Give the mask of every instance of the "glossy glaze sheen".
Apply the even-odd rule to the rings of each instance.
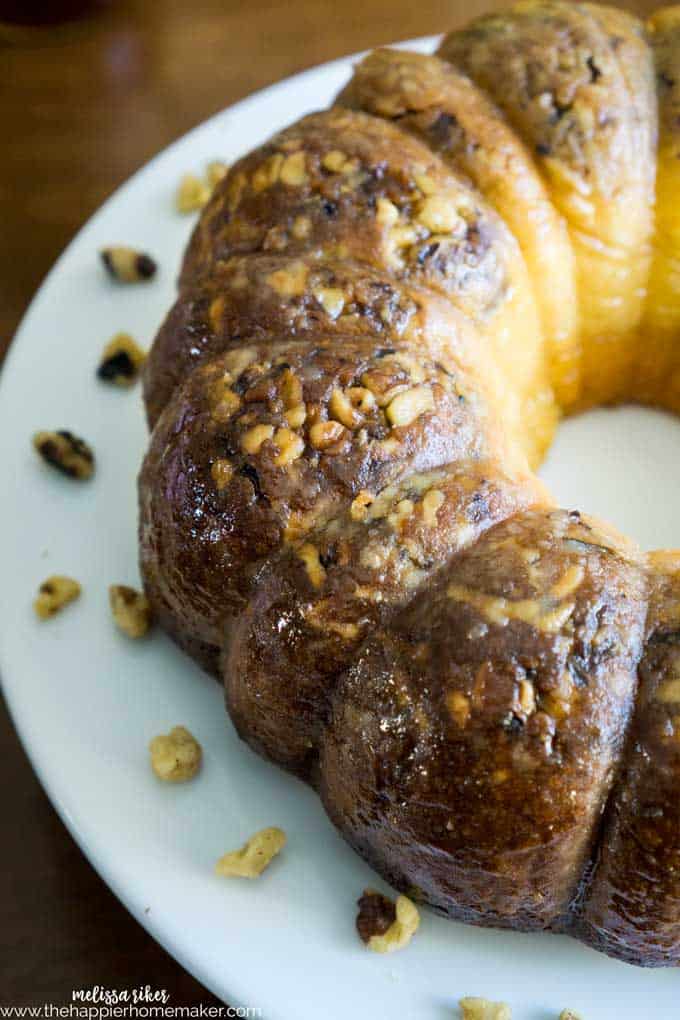
[[[612,8],[529,0],[446,38],[438,58],[382,52],[367,59],[331,111],[310,115],[234,165],[202,215],[185,257],[179,296],[149,358],[145,389],[153,436],[141,478],[141,561],[148,592],[164,626],[210,670],[224,674],[228,706],[241,735],[258,751],[315,783],[330,815],[351,844],[394,884],[452,917],[502,928],[565,930],[611,954],[639,964],[676,964],[680,956],[675,865],[680,845],[673,794],[680,732],[680,679],[675,678],[678,561],[671,555],[647,557],[603,524],[556,508],[529,469],[540,460],[561,411],[637,396],[671,408],[667,376],[680,368],[674,345],[652,325],[656,287],[675,287],[664,220],[653,220],[657,115],[653,38],[660,63],[663,137],[676,130],[663,108],[676,62],[676,19],[667,13],[648,27]],[[651,371],[646,328],[667,354],[666,378]]]

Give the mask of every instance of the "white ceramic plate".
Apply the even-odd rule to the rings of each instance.
[[[590,1020],[678,1016],[680,972],[647,972],[613,962],[563,937],[512,935],[454,925],[425,912],[420,931],[407,952],[383,958],[363,950],[354,931],[355,901],[365,886],[382,884],[335,833],[311,790],[255,757],[237,738],[223,711],[221,691],[159,633],[149,642],[130,642],[116,633],[109,617],[106,586],[112,582],[137,583],[135,476],[147,441],[139,390],[126,393],[97,383],[93,373],[104,340],[123,329],[149,343],[173,295],[173,281],[191,224],[172,210],[178,177],[218,156],[230,161],[297,116],[326,104],[348,76],[351,57],[283,82],[218,115],[170,147],[117,192],[81,232],[57,263],[28,311],[3,372],[0,405],[4,489],[0,546],[0,634],[3,687],[23,743],[53,803],[92,863],[137,919],[188,969],[228,1003],[259,1008],[266,1020],[345,1020],[349,1017],[432,1020],[454,1017],[457,998],[471,993],[511,1002],[516,1020],[547,1020],[569,1005]],[[676,469],[680,424],[667,416],[639,410],[594,413],[564,426],[543,473],[565,505],[602,513],[649,547],[680,543],[680,483]],[[148,739],[177,723],[187,724],[205,746],[205,766],[199,780],[184,787],[164,787],[149,772]],[[29,436],[43,427],[71,429],[91,441],[98,458],[98,473],[92,484],[74,484],[43,467],[30,449]],[[262,879],[252,883],[213,877],[213,861],[262,826],[277,824],[288,830],[289,846]],[[97,249],[115,242],[138,246],[159,258],[160,272],[154,283],[127,288],[111,284],[98,264]],[[84,584],[83,598],[49,623],[38,623],[30,607],[35,588],[50,573],[72,574]]]

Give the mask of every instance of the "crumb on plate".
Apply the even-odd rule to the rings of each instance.
[[[111,246],[100,250],[100,256],[103,264],[110,276],[119,282],[132,283],[147,281],[155,276],[157,269],[157,262],[148,254],[126,246]]]
[[[130,387],[138,378],[147,355],[129,334],[121,332],[115,335],[104,348],[97,371],[97,376],[102,380],[123,387]]]
[[[403,895],[397,897],[396,903],[392,903],[388,898],[377,892],[367,889],[357,903],[359,908],[356,920],[357,930],[362,940],[370,950],[379,953],[389,953],[403,948],[409,943],[419,926],[420,918],[418,909],[410,899]]]
[[[462,1020],[511,1020],[511,1008],[505,1003],[493,1002],[485,998],[475,997],[465,997],[459,1001],[459,1004],[462,1016]]]
[[[200,745],[185,726],[176,726],[166,735],[159,735],[153,738],[149,745],[151,760],[151,766],[156,776],[164,782],[182,782],[192,779],[199,771],[202,760],[202,750]]]
[[[95,462],[94,454],[88,444],[82,439],[67,430],[39,431],[34,434],[32,441],[34,447],[45,463],[71,478],[79,480],[86,480],[92,477],[94,472]]]
[[[183,214],[187,214],[201,210],[205,206],[211,195],[211,188],[205,181],[193,174],[185,174],[181,180],[176,195],[175,203],[177,211]]]
[[[47,619],[53,616],[68,604],[78,598],[81,592],[81,585],[75,580],[67,576],[55,575],[46,579],[40,586],[34,602],[34,609],[40,619]]]
[[[259,876],[284,847],[286,843],[286,835],[280,828],[270,827],[261,830],[253,835],[244,846],[239,849],[223,855],[216,863],[215,870],[218,875],[228,877],[236,876],[253,879]]]
[[[109,600],[114,621],[120,630],[129,637],[135,639],[145,636],[149,631],[152,621],[152,612],[148,600],[144,594],[129,586],[123,585],[110,585],[109,590]]]

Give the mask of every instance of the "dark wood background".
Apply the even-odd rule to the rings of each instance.
[[[458,21],[499,4],[491,0],[301,0],[90,0],[19,0],[0,2],[0,354],[4,353],[33,293],[63,246],[109,194],[145,161],[195,124],[252,91],[316,63],[388,41],[444,31]],[[170,991],[175,1006],[217,1002],[188,975],[141,929],[99,879],[64,829],[33,775],[4,709],[0,704],[0,758],[4,775],[3,852],[0,873],[0,1005],[67,1003],[72,989],[99,985],[116,988],[149,984]],[[59,11],[83,7],[77,17],[60,22]],[[17,24],[7,18],[18,15],[39,24]]]

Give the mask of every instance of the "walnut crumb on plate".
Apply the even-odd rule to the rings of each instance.
[[[198,211],[205,206],[211,195],[211,188],[205,181],[193,174],[185,174],[181,180],[177,192],[175,202],[177,211],[183,214],[187,214]]]
[[[34,609],[40,619],[47,619],[53,616],[71,602],[78,598],[81,592],[81,585],[75,580],[67,576],[55,575],[48,578],[40,585],[37,596],[34,601]]]
[[[458,1002],[461,1010],[462,1020],[511,1020],[512,1015],[510,1007],[505,1003],[501,1003],[493,1002],[484,998],[476,997],[465,997]]]
[[[86,480],[92,477],[95,467],[95,460],[93,452],[85,441],[67,430],[39,431],[34,434],[32,441],[34,448],[46,464],[70,478],[78,480]]]
[[[242,848],[223,855],[216,863],[215,870],[218,875],[228,877],[236,876],[253,879],[259,876],[284,847],[286,843],[286,835],[280,828],[268,827],[254,834]]]
[[[101,249],[100,256],[103,264],[109,275],[116,280],[123,283],[133,283],[147,281],[154,277],[158,268],[154,259],[148,254],[126,246],[112,246]]]
[[[144,594],[129,586],[123,585],[110,585],[109,590],[109,599],[113,618],[117,626],[126,636],[135,639],[145,636],[149,631],[152,621],[152,612],[148,600]]]
[[[192,779],[199,771],[202,760],[202,747],[184,726],[176,726],[166,735],[160,735],[153,738],[150,743],[149,748],[151,759],[151,766],[156,776],[164,782],[182,782]]]
[[[401,894],[394,903],[380,893],[367,889],[358,902],[359,911],[356,920],[357,930],[362,940],[370,950],[379,953],[389,953],[403,948],[408,944],[418,928],[420,921],[418,909],[412,901]]]
[[[104,348],[97,371],[98,379],[123,387],[129,387],[137,380],[146,358],[146,354],[129,334],[123,333],[117,333]]]

